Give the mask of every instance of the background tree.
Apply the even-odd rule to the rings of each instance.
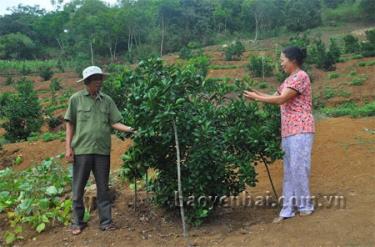
[[[292,31],[302,31],[319,26],[321,23],[321,8],[319,0],[287,0],[285,8],[285,23],[287,28]]]

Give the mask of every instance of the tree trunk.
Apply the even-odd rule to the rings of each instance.
[[[93,47],[93,43],[91,39],[90,41],[90,45],[91,59],[91,65],[94,65],[94,56]]]
[[[131,53],[132,47],[132,40],[131,36],[132,38],[131,30],[132,29],[128,28],[128,33],[129,31],[128,36],[128,52]]]
[[[254,13],[255,23],[256,24],[255,31],[255,36],[254,40],[253,40],[250,42],[256,43],[257,41],[258,35],[259,21],[259,17],[257,13]]]
[[[164,38],[165,32],[164,15],[163,17],[162,15],[161,24],[161,38],[160,53],[160,57],[164,56],[163,55]]]
[[[113,55],[112,48],[112,44],[110,41],[108,45],[107,44],[109,51],[110,55],[110,59],[113,64]]]
[[[62,41],[60,41],[57,37],[56,40],[62,52],[63,55],[65,52],[64,47]]]
[[[116,38],[114,46],[113,54],[114,58],[114,60],[116,60],[116,56],[117,46],[118,39]]]
[[[184,209],[183,204],[183,198],[181,180],[181,165],[179,143],[176,124],[174,119],[173,121],[173,125],[175,140],[175,144],[177,160],[177,170],[178,188],[178,192],[180,211],[181,216],[183,231],[183,235],[187,242],[187,246],[191,246],[189,240],[188,233],[185,221]]]

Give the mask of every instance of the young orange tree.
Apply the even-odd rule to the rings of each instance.
[[[134,144],[124,155],[123,175],[130,179],[141,178],[150,167],[157,171],[157,176],[151,187],[156,203],[170,209],[176,209],[175,197],[177,189],[176,154],[173,122],[177,129],[181,159],[182,189],[188,221],[199,224],[219,205],[218,200],[199,204],[196,199],[203,196],[214,198],[224,196],[236,195],[245,190],[245,186],[255,186],[257,181],[255,166],[257,162],[265,160],[269,162],[281,158],[279,124],[280,124],[278,108],[245,101],[239,96],[247,86],[239,80],[232,84],[219,83],[211,80],[207,80],[199,62],[182,66],[165,66],[160,59],[150,59],[142,62],[134,71],[126,70],[121,75],[115,75],[106,82],[105,90],[111,88],[110,92],[123,110],[124,122],[137,128],[137,133],[133,138]]]

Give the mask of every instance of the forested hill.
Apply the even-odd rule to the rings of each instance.
[[[256,40],[289,32],[301,32],[322,25],[340,25],[346,22],[371,22],[375,20],[375,0],[369,0],[121,0],[114,6],[110,6],[99,0],[74,0],[69,2],[53,1],[57,10],[52,12],[47,12],[37,6],[28,6],[20,5],[13,8],[11,14],[0,16],[0,59],[40,59],[55,58],[79,60],[86,60],[104,58],[112,61],[117,60],[125,60],[132,62],[140,58],[154,54],[159,56],[168,53],[178,51],[185,47],[194,48],[220,43],[237,38],[244,38]]]

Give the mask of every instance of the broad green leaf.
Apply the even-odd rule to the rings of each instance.
[[[44,224],[46,223],[41,223],[36,227],[36,231],[39,233],[45,230],[46,225]]]

